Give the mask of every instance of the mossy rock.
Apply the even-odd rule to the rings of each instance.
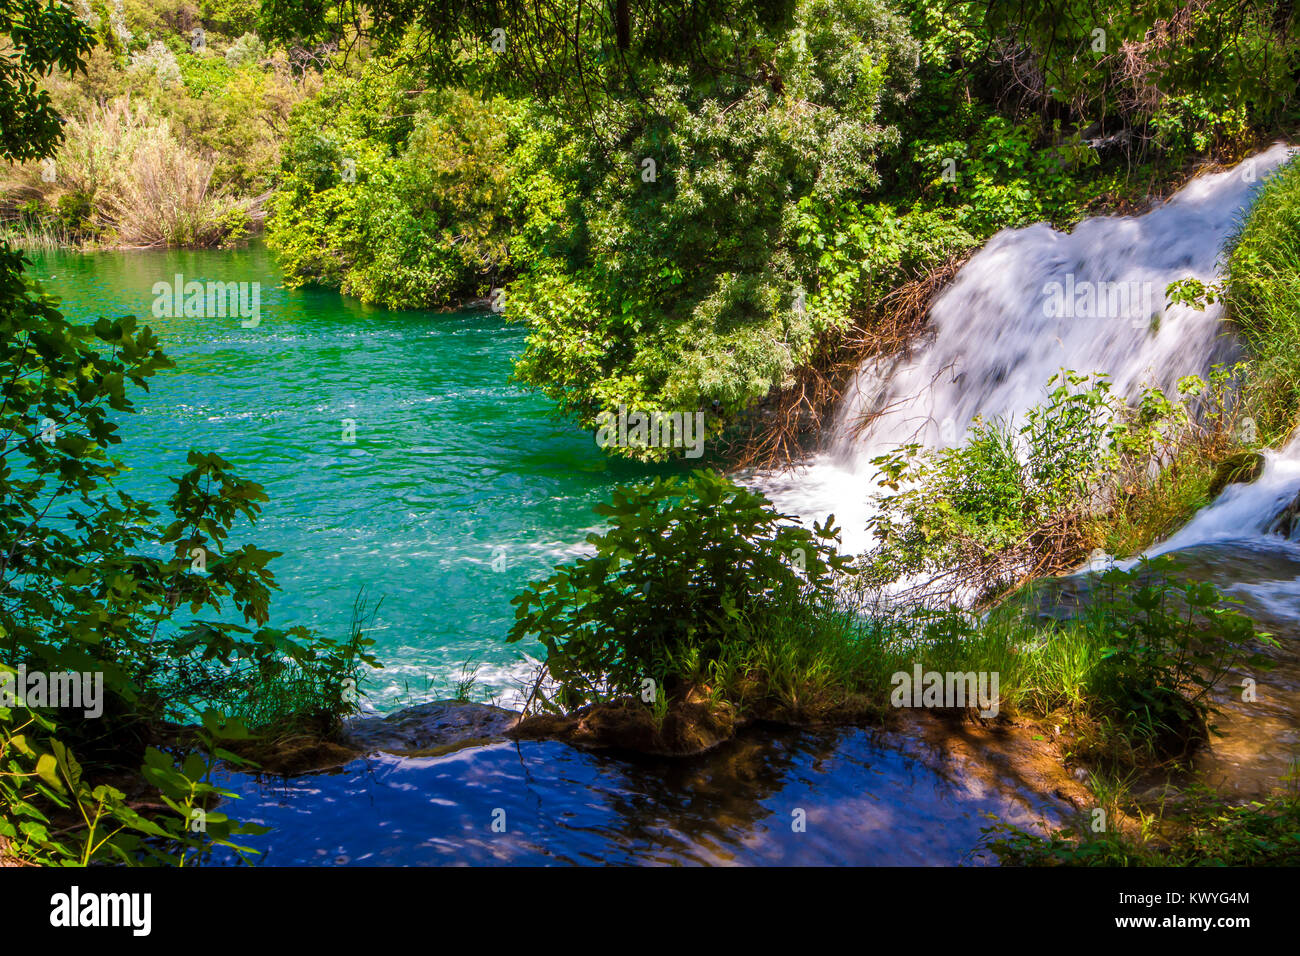
[[[1217,497],[1229,484],[1250,483],[1257,479],[1263,470],[1265,459],[1261,453],[1252,451],[1243,451],[1230,456],[1219,463],[1208,490],[1211,497]]]
[[[345,723],[342,738],[343,743],[363,753],[385,752],[399,755],[418,756],[442,755],[469,746],[503,739],[519,720],[521,714],[500,707],[458,700],[439,700],[416,705],[382,717],[353,718]]]
[[[706,752],[733,738],[740,724],[734,709],[725,703],[693,699],[675,700],[669,705],[661,723],[656,720],[650,708],[639,701],[628,698],[590,705],[563,716],[539,715],[522,720],[509,735],[517,739],[555,739],[586,749],[612,749],[664,756],[692,756]]]

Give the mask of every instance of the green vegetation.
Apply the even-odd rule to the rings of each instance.
[[[567,1],[542,9],[415,0],[377,6],[284,0],[188,5],[171,0],[87,0],[78,7],[82,42],[97,41],[80,76],[61,68],[29,92],[70,117],[54,183],[29,161],[0,185],[0,216],[22,243],[223,244],[255,231],[268,208],[270,238],[292,283],[325,285],[390,308],[442,307],[486,296],[531,331],[516,374],[587,428],[620,403],[647,413],[706,411],[711,435],[729,431],[764,397],[788,388],[842,342],[882,321],[890,291],[968,253],[999,229],[1046,219],[1067,226],[1096,205],[1121,205],[1179,177],[1186,162],[1215,150],[1232,157],[1291,114],[1295,14],[1276,0],[1081,4],[1073,0],[926,5],[909,0],[731,0],[683,8]],[[662,458],[664,449],[620,449],[615,453]]]
[[[1198,506],[1208,503],[1219,467],[1242,448],[1236,439],[1244,410],[1234,387],[1245,368],[1215,366],[1208,382],[1192,375],[1180,381],[1176,401],[1157,388],[1147,388],[1130,404],[1112,393],[1106,377],[1063,370],[1048,384],[1045,402],[1028,410],[1023,423],[977,421],[961,446],[931,451],[912,443],[874,460],[886,490],[876,495],[877,512],[869,523],[878,543],[867,568],[868,580],[879,587],[919,576],[913,597],[988,604],[1035,577],[1070,572],[1096,547],[1124,556],[1135,554],[1188,519]]]
[[[1001,228],[1045,220],[1066,226],[1094,208],[1121,208],[1178,179],[1192,160],[1233,157],[1294,116],[1296,13],[1280,0],[922,3],[917,0],[732,0],[695,4],[508,4],[405,0],[375,6],[314,1],[78,0],[75,7],[9,0],[0,16],[8,48],[0,55],[0,222],[20,243],[214,246],[245,238],[269,209],[268,239],[294,285],[318,284],[391,308],[442,307],[485,296],[529,333],[514,373],[586,429],[619,405],[647,414],[705,412],[717,438],[847,342],[889,328],[890,294],[961,259]],[[519,594],[511,642],[536,637],[547,654],[536,705],[561,713],[640,697],[659,728],[683,702],[730,708],[748,720],[880,719],[894,712],[894,676],[914,670],[997,673],[1001,708],[1071,727],[1074,757],[1114,771],[1182,761],[1209,737],[1213,688],[1268,641],[1211,585],[1182,582],[1167,562],[1098,575],[1088,605],[1066,622],[1044,623],[1023,585],[1075,566],[1090,549],[1135,553],[1249,469],[1249,454],[1290,434],[1300,398],[1295,166],[1271,181],[1234,246],[1224,288],[1178,284],[1169,295],[1195,304],[1225,295],[1251,362],[1122,402],[1102,375],[1063,371],[1022,422],[978,421],[962,447],[928,452],[912,444],[876,461],[888,481],[872,525],[880,548],[860,567],[837,555],[833,519],[808,531],[713,471],[618,490],[587,556]],[[0,708],[0,851],[30,862],[192,862],[254,830],[214,811],[213,763],[246,759],[249,735],[330,734],[351,707],[366,654],[364,603],[343,641],[270,626],[271,554],[234,537],[257,518],[266,495],[217,455],[193,451],[164,507],[135,500],[113,486],[126,465],[111,456],[139,388],[168,363],[152,333],[128,318],[75,326],[26,277],[8,244],[0,254],[0,530],[0,667],[103,673],[106,696],[102,718],[24,706]],[[1238,861],[1251,843],[1280,859],[1293,853],[1293,802],[1251,809],[1197,808],[1172,837],[1175,859]],[[1036,862],[1147,860],[1122,834],[1086,843],[1007,832],[994,846],[1007,859]],[[145,815],[124,780],[157,793],[170,812]],[[924,582],[885,601],[881,592],[912,578]],[[476,677],[466,670],[456,696],[468,699]]]
[[[1234,244],[1228,262],[1225,305],[1253,358],[1253,373],[1246,388],[1246,397],[1261,441],[1270,445],[1288,438],[1296,423],[1300,405],[1300,186],[1300,166],[1293,161],[1268,180]]]
[[[712,472],[698,472],[687,481],[671,478],[615,491],[612,503],[596,509],[612,523],[605,533],[588,536],[597,554],[558,569],[553,578],[537,583],[514,599],[517,619],[509,640],[535,635],[547,651],[547,668],[561,688],[560,703],[569,708],[639,689],[644,679],[682,678],[684,661],[691,671],[707,672],[719,658],[768,644],[772,636],[770,607],[789,607],[795,596],[829,600],[833,573],[846,565],[830,546],[836,529],[818,526],[813,533],[773,512],[766,499]]]
[[[15,153],[15,164],[0,170],[0,224],[4,235],[21,245],[215,246],[234,242],[260,227],[265,199],[275,185],[282,134],[293,106],[319,86],[318,73],[290,60],[287,50],[268,48],[252,31],[256,3],[204,4],[202,8],[175,0],[79,0],[68,26],[80,38],[79,61],[31,62],[34,90],[46,109],[64,118],[60,147],[49,157]]]
[[[283,181],[273,201],[268,237],[294,283],[312,282],[334,286],[363,300],[400,308],[448,303],[465,297],[483,296],[540,242],[556,198],[541,177],[512,177],[545,142],[516,105],[500,98],[484,103],[457,89],[410,94],[417,81],[410,72],[373,60],[353,74],[339,70],[329,73],[322,93],[295,112],[285,147]]]
[[[727,429],[762,398],[787,386],[831,344],[877,321],[888,291],[971,251],[998,229],[1045,219],[1068,225],[1093,206],[1141,198],[1152,183],[1178,178],[1184,161],[1210,149],[1239,150],[1287,111],[1295,80],[1283,64],[1295,41],[1266,1],[1224,26],[1230,4],[1217,0],[1183,16],[1167,3],[1084,6],[1069,2],[928,5],[874,1],[716,4],[689,12],[636,5],[625,20],[599,4],[575,20],[577,0],[545,9],[448,6],[432,0],[369,9],[374,21],[358,25],[339,7],[289,2],[267,4],[263,28],[278,38],[346,37],[370,57],[332,65],[320,98],[303,106],[296,118],[270,233],[294,281],[326,284],[373,302],[399,307],[450,305],[504,287],[497,305],[531,331],[516,373],[588,428],[619,403],[648,413],[705,410],[714,435]],[[662,450],[620,449],[625,455],[663,455]]]
[[[8,860],[55,865],[100,863],[199,863],[218,846],[245,855],[237,838],[260,831],[215,809],[229,795],[210,782],[216,760],[241,761],[232,750],[257,732],[279,733],[302,723],[328,734],[353,706],[359,666],[372,663],[360,627],[344,642],[269,626],[269,601],[276,582],[267,564],[276,554],[231,541],[232,533],[255,520],[266,497],[261,487],[234,474],[229,463],[214,454],[191,451],[164,508],[136,499],[114,485],[127,466],[112,454],[135,407],[133,393],[170,364],[153,333],[128,317],[79,326],[64,319],[53,300],[25,276],[21,255],[0,244],[0,573],[0,667],[7,692],[0,708],[0,853]],[[85,50],[71,10],[51,5],[37,18],[10,25],[11,35],[46,51],[25,63],[28,71],[56,61],[71,68]],[[0,142],[0,159],[42,158],[55,152],[60,124],[53,122]],[[69,675],[82,692],[73,701],[28,695],[24,672],[52,689],[57,675]],[[10,102],[30,88],[31,75],[10,76],[8,60],[0,78],[0,102]]]
[[[649,679],[670,700],[686,701],[702,695],[747,717],[804,723],[843,717],[881,717],[890,713],[893,675],[922,671],[998,673],[1000,707],[1072,725],[1080,755],[1098,765],[1132,767],[1186,758],[1208,738],[1212,691],[1232,666],[1268,667],[1259,647],[1272,642],[1210,584],[1181,582],[1170,559],[1144,561],[1132,571],[1109,570],[1097,577],[1089,604],[1064,624],[1044,624],[1033,612],[1032,602],[1009,602],[982,619],[962,610],[884,602],[833,549],[834,528],[806,530],[774,513],[765,499],[707,471],[685,482],[670,479],[619,490],[601,513],[612,519],[609,532],[589,538],[597,554],[565,566],[515,599],[518,617],[510,640],[536,635],[543,643],[552,692],[537,701],[541,708],[561,711],[641,695]]]
[[[1003,823],[986,830],[986,843],[1003,864],[1034,866],[1179,866],[1293,866],[1300,862],[1300,797],[1292,779],[1286,791],[1265,800],[1231,803],[1210,792],[1194,791],[1180,804],[1151,813],[1130,807],[1139,817],[1137,826],[1095,828],[1086,822],[1042,836]]]

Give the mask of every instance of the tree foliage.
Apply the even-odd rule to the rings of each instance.
[[[0,5],[0,34],[8,39],[11,48],[0,52],[0,158],[19,161],[51,155],[61,137],[61,120],[40,80],[57,68],[70,72],[77,70],[94,43],[89,26],[77,17],[71,6],[42,0],[4,0]]]

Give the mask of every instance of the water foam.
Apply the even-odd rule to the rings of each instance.
[[[1173,196],[1140,216],[1089,218],[1066,234],[1043,223],[999,232],[961,268],[952,284],[934,302],[925,339],[909,354],[867,360],[858,371],[840,407],[823,452],[785,472],[762,472],[749,477],[783,511],[810,521],[834,513],[843,530],[845,551],[869,550],[870,495],[877,489],[873,459],[908,441],[934,448],[959,444],[975,417],[1017,419],[1046,396],[1045,385],[1060,369],[1108,373],[1117,392],[1130,395],[1146,384],[1171,389],[1182,375],[1205,374],[1215,362],[1231,359],[1237,346],[1222,331],[1218,304],[1199,312],[1180,305],[1164,306],[1167,285],[1190,276],[1209,283],[1219,277],[1223,247],[1240,223],[1263,179],[1287,159],[1291,151],[1280,143],[1227,171],[1196,177]]]

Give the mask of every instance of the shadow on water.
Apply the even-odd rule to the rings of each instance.
[[[272,781],[232,773],[218,781],[243,797],[229,812],[274,829],[251,842],[271,865],[632,864],[859,865],[945,865],[992,862],[977,846],[991,814],[1024,825],[1060,820],[1056,807],[1011,791],[972,788],[899,751],[899,742],[876,732],[855,728],[820,732],[768,731],[746,735],[695,759],[668,759],[591,753],[553,742],[501,742],[435,758],[372,757],[355,761],[335,772]],[[505,832],[493,832],[493,821],[504,821]]]

